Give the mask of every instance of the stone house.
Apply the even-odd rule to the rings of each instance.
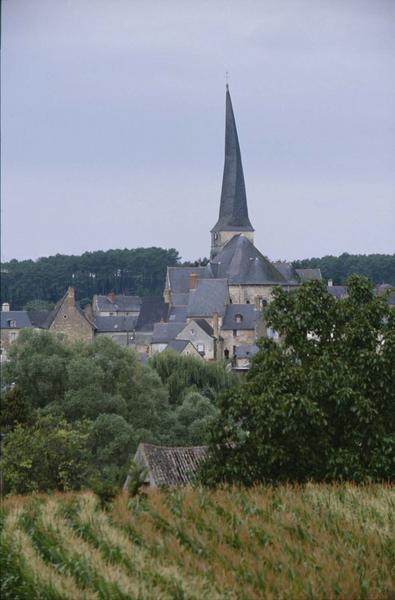
[[[0,362],[6,361],[8,352],[11,345],[17,339],[19,334],[22,329],[30,329],[34,328],[27,311],[11,311],[9,303],[3,303],[1,312],[0,333]]]
[[[110,317],[111,316],[138,317],[140,312],[141,304],[141,299],[139,296],[118,294],[111,292],[106,295],[94,295],[92,302],[92,311],[94,316]]]
[[[56,305],[53,311],[50,312],[48,319],[46,323],[46,328],[51,332],[63,334],[67,340],[72,342],[81,341],[92,341],[96,332],[96,326],[86,315],[75,301],[75,293],[74,288],[69,287],[65,295]]]

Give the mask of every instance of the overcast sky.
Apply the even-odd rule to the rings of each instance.
[[[393,253],[395,249],[395,0],[241,0],[232,2],[217,0],[2,0],[2,260],[40,257],[58,253],[79,254],[87,250],[157,246],[177,248],[185,260],[209,255],[211,228],[218,218],[224,147],[225,72],[229,70],[230,88],[240,141],[250,216],[258,248],[272,259],[292,259],[343,253]]]

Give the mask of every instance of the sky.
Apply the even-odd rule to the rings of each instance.
[[[80,254],[86,251],[156,246],[177,249],[185,261],[209,255],[210,231],[218,217],[224,155],[225,72],[229,72],[229,83],[240,141],[250,217],[255,230],[255,245],[272,260],[317,257],[331,253],[395,253],[395,0],[165,0],[2,0],[1,111],[2,141],[1,190],[2,260],[32,258],[57,254]]]

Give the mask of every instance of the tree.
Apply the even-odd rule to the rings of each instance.
[[[72,426],[65,421],[49,416],[38,417],[34,425],[30,426],[17,425],[14,430],[6,434],[3,445],[2,456],[0,463],[5,482],[5,487],[7,492],[20,494],[38,491],[78,489],[86,483],[92,472],[89,443],[90,423],[79,423]]]
[[[221,481],[240,482],[248,485],[259,482],[298,481],[314,480],[325,481],[344,479],[357,481],[391,479],[395,474],[393,454],[395,439],[394,433],[395,369],[395,315],[384,298],[375,298],[368,279],[353,275],[348,280],[348,298],[339,301],[330,296],[321,282],[309,282],[290,294],[278,288],[274,293],[275,299],[268,308],[265,317],[266,323],[280,334],[282,343],[278,344],[267,338],[259,342],[260,349],[254,360],[245,386],[222,396],[220,403],[221,413],[212,426],[210,459],[203,469],[203,479],[210,483]]]

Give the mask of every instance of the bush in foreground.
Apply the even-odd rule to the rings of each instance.
[[[115,500],[111,511],[100,510],[99,501],[91,492],[31,498],[7,498],[4,504],[3,531],[1,538],[2,569],[1,574],[1,592],[4,599],[26,598],[75,599],[84,598],[197,599],[201,600],[281,598],[370,599],[391,600],[395,592],[391,571],[395,559],[393,510],[395,494],[389,487],[376,485],[361,487],[346,485],[318,485],[218,489],[214,492],[186,488],[168,493],[149,489],[147,495],[130,500],[123,494]]]

